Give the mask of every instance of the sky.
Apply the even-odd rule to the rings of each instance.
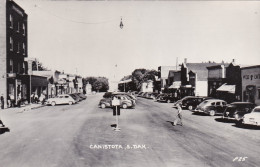
[[[179,65],[186,57],[188,62],[195,63],[210,61],[221,62],[221,61],[230,62],[235,59],[238,64],[256,65],[260,63],[260,2],[252,1],[143,1],[71,1],[27,0],[15,0],[25,11],[28,15],[28,56],[38,58],[41,63],[50,69],[63,71],[66,73],[78,74],[84,77],[91,76],[104,76],[112,80],[119,80],[125,76],[131,74],[134,69],[140,68],[153,69],[157,70],[159,66],[176,66],[177,57]],[[122,30],[119,26],[121,18],[124,26]]]

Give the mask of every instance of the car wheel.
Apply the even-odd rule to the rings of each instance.
[[[71,101],[67,104],[72,105],[74,103]]]
[[[240,121],[236,121],[236,126],[241,127],[243,123],[241,122],[244,120],[238,120]]]
[[[167,103],[170,103],[172,101],[168,100],[167,99]]]
[[[209,114],[210,116],[214,116],[215,115],[215,111],[214,110],[210,110]]]
[[[125,110],[127,108],[127,104],[123,104],[122,106]]]
[[[53,101],[52,103],[51,101],[51,105],[54,106],[57,104]]]
[[[102,110],[103,109],[107,107],[106,106],[103,102],[101,105]]]
[[[189,105],[191,106],[188,106],[189,111],[190,110],[193,110],[193,106]]]

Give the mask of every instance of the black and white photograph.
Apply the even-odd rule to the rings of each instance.
[[[210,0],[42,0],[0,0],[0,162],[0,167],[158,167],[260,167],[260,1],[242,0],[218,1]]]

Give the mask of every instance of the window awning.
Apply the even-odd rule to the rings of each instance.
[[[181,81],[177,81],[173,82],[173,84],[168,88],[171,89],[179,89],[181,85]]]
[[[236,85],[227,85],[226,83],[224,84],[217,89],[217,91],[222,91],[231,93],[235,93],[235,89]]]

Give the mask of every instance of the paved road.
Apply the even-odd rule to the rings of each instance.
[[[111,125],[115,124],[115,119],[112,115],[111,109],[101,109],[97,107],[98,102],[102,95],[98,94],[94,96],[89,96],[87,100],[71,106],[66,105],[56,106],[49,106],[25,112],[5,111],[1,112],[1,117],[10,128],[11,132],[0,135],[0,158],[1,166],[10,167],[65,167],[104,166],[128,167],[133,166],[150,166],[154,167],[165,166],[222,166],[232,166],[236,167],[243,166],[259,166],[260,162],[259,156],[260,154],[260,128],[251,129],[234,127],[234,123],[227,122],[222,122],[216,117],[196,115],[187,110],[183,111],[184,119],[184,126],[172,126],[172,122],[176,115],[177,111],[171,107],[173,104],[159,103],[144,99],[138,99],[136,108],[122,110],[119,122],[121,128],[121,132],[115,132]],[[243,161],[233,160],[237,157],[248,157]]]

